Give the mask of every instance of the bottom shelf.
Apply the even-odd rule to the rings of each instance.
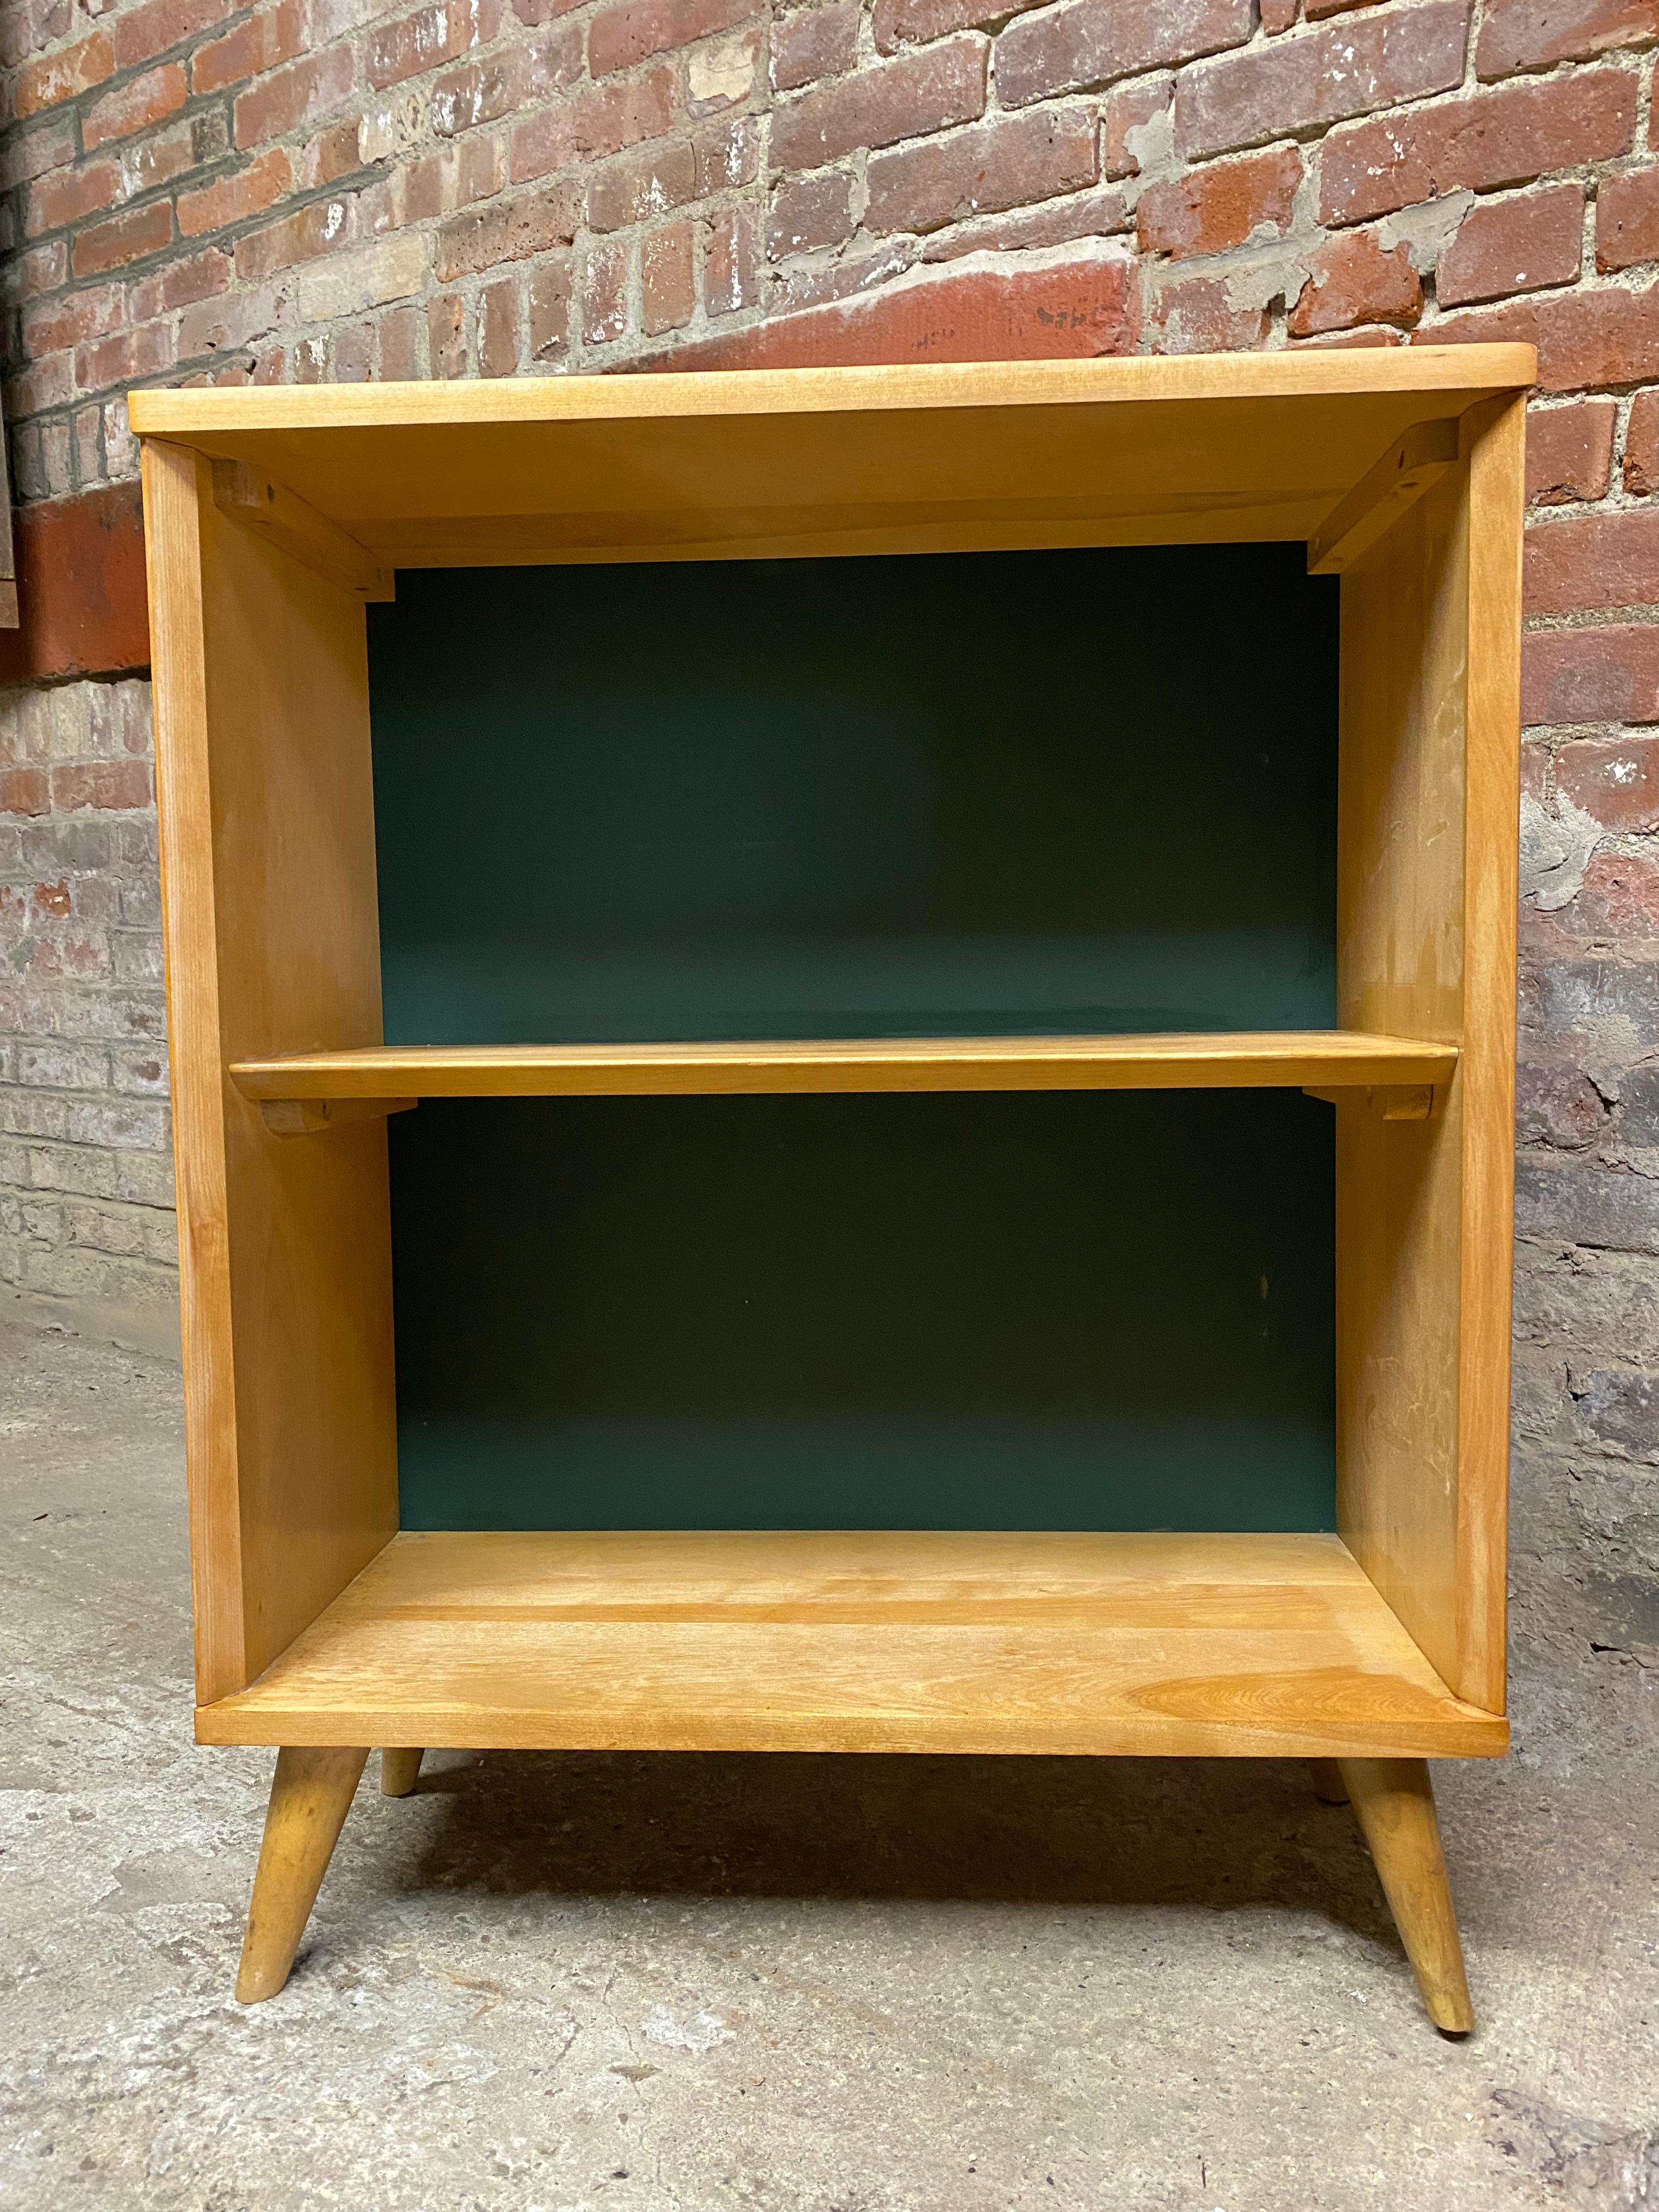
[[[252,1686],[198,1711],[198,1741],[211,1743],[476,1747],[1201,1755],[1485,1756],[1507,1748],[1507,1723],[1453,1698],[1335,1535],[919,1532],[623,1532],[400,1534]]]

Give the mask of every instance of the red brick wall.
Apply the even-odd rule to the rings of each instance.
[[[1653,1406],[1659,1401],[1659,165],[1649,125],[1657,0],[1072,0],[1023,8],[1017,0],[447,0],[413,9],[367,0],[3,0],[5,333],[15,481],[25,501],[65,502],[23,531],[25,636],[0,653],[0,678],[131,667],[143,630],[110,538],[124,495],[77,495],[134,472],[123,396],[131,382],[529,374],[646,366],[1531,338],[1542,369],[1532,430],[1517,1425],[1529,1465],[1552,1479],[1522,1486],[1522,1506],[1587,1589],[1659,1565]],[[104,1245],[128,1239],[123,1268],[154,1267],[156,1184],[114,1085],[140,1081],[156,1012],[147,783],[131,732],[85,685],[49,713],[16,694],[0,723],[0,1275],[70,1294]],[[113,746],[126,781],[113,809],[95,779]],[[1615,1595],[1602,1604],[1602,1640],[1630,1641]]]

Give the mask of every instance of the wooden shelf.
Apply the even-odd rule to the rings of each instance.
[[[453,1747],[1355,1756],[1498,1755],[1507,1746],[1506,1722],[1452,1697],[1336,1535],[655,1531],[400,1534],[247,1689],[198,1709],[198,1741],[231,1744],[436,1744]]]
[[[1117,1036],[464,1047],[380,1047],[235,1061],[229,1071],[240,1091],[253,1101],[396,1099],[447,1097],[1267,1087],[1424,1086],[1448,1081],[1457,1062],[1455,1046],[1340,1030]]]
[[[269,534],[338,579],[356,562],[364,596],[384,597],[390,567],[942,551],[977,548],[1310,538],[1400,438],[1421,424],[1454,422],[1482,398],[1527,387],[1535,373],[1529,346],[1487,344],[1378,353],[1299,353],[529,379],[462,388],[440,383],[136,392],[130,404],[134,430],[253,471],[269,488]],[[245,518],[258,511],[228,483],[225,495]]]

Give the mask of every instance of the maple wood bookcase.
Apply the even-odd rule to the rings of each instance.
[[[1486,347],[410,386],[141,393],[184,1313],[199,1741],[279,1747],[238,1994],[281,1988],[370,1747],[393,1795],[414,1787],[422,1746],[1293,1756],[1354,1802],[1433,2018],[1454,2031],[1471,2020],[1425,1760],[1503,1752],[1520,549],[1527,348]]]

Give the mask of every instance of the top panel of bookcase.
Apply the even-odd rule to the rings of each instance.
[[[1249,355],[409,384],[134,392],[133,428],[268,474],[390,568],[728,557],[1308,538],[1403,434],[1534,381],[1535,355],[1527,345],[1491,344]]]

